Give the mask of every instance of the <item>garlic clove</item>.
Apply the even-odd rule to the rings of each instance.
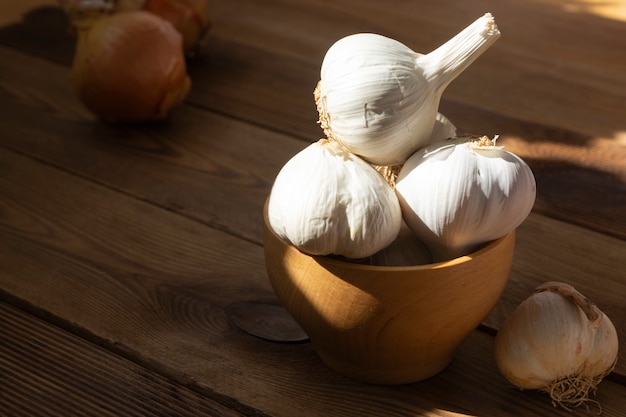
[[[433,129],[430,136],[429,143],[434,143],[443,141],[452,138],[456,137],[456,127],[447,117],[440,113],[437,113]],[[396,180],[402,166],[403,165],[385,166],[374,165],[375,169],[383,176],[390,185],[395,189]]]
[[[128,11],[101,17],[88,28],[81,30],[72,68],[72,77],[75,93],[88,109],[107,120],[115,122],[145,122],[159,120],[165,118],[171,110],[183,101],[190,89],[191,81],[187,74],[181,35],[167,22],[157,16],[145,11]]]
[[[348,152],[336,142],[323,139],[310,145],[290,159],[279,172],[272,187],[268,204],[269,224],[276,234],[291,243],[303,252],[314,255],[339,255],[349,258],[365,258],[377,252],[391,243],[399,233],[401,222],[401,213],[398,200],[393,190],[376,170],[360,158]]]
[[[420,150],[408,159],[397,176],[395,189],[400,201],[404,219],[416,235],[429,246],[435,261],[443,261],[471,253],[482,245],[505,235],[520,225],[530,212],[534,204],[536,192],[535,180],[531,170],[521,158],[497,146],[486,137],[478,138],[463,137],[437,143]]]
[[[438,112],[436,115],[434,124],[428,143],[435,143],[454,138],[457,136],[457,130],[455,125],[443,114]]]
[[[590,401],[589,396],[606,375],[614,368],[618,353],[618,339],[616,330],[610,319],[595,305],[569,284],[558,282],[548,282],[536,288],[535,292],[518,306],[502,325],[497,334],[494,343],[496,364],[507,380],[519,388],[541,390],[549,393],[555,406],[560,405],[566,408],[585,404]]]
[[[405,222],[402,222],[402,226],[396,239],[388,246],[369,257],[369,265],[386,266],[407,266],[424,265],[432,263],[432,256],[427,246],[419,240],[406,224]]]
[[[331,46],[325,55],[321,66],[320,79],[314,93],[319,115],[320,124],[328,138],[341,142],[346,148],[374,165],[401,165],[413,152],[429,143],[434,124],[441,95],[446,86],[499,38],[500,34],[492,15],[486,14],[434,51],[425,55],[417,53],[398,41],[377,34],[367,33],[354,34],[341,39]]]

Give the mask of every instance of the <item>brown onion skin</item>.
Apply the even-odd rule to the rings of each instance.
[[[142,9],[152,12],[169,21],[183,36],[183,46],[186,51],[190,51],[198,45],[204,35],[210,29],[210,24],[207,0],[146,0]]]
[[[107,120],[114,122],[146,122],[164,119],[174,107],[184,100],[190,89],[191,82],[187,74],[181,34],[167,21],[147,11],[129,11],[101,17],[89,28],[81,31],[73,64],[72,73],[74,88],[78,97],[89,110]]]

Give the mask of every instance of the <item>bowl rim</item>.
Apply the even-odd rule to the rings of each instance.
[[[314,255],[305,253],[295,246],[275,233],[269,223],[268,209],[269,201],[269,195],[264,203],[263,212],[263,221],[265,229],[277,240],[287,247],[296,250],[302,255],[310,258],[321,265],[325,265],[341,267],[349,266],[350,269],[358,270],[399,272],[404,271],[414,271],[438,269],[447,268],[464,264],[484,255],[487,252],[500,245],[510,238],[514,238],[516,231],[514,230],[501,237],[486,243],[480,248],[473,252],[453,259],[427,264],[403,266],[397,266],[372,265],[356,263],[330,257],[329,255]]]

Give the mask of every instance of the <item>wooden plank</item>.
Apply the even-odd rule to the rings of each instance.
[[[626,148],[617,141],[605,138],[593,138],[564,130],[546,127],[541,125],[485,112],[479,109],[448,102],[444,106],[443,111],[453,119],[466,119],[486,128],[481,133],[500,136],[498,143],[521,157],[529,164],[536,178],[537,186],[537,199],[533,211],[611,235],[626,240],[626,156]],[[459,125],[461,131],[466,131]]]
[[[530,415],[570,415],[562,410],[554,410],[545,397],[521,394],[506,384],[495,368],[490,335],[477,333],[467,342],[454,366],[430,381],[399,387],[380,387],[354,383],[336,375],[319,362],[310,344],[287,345],[265,342],[243,333],[229,323],[224,310],[230,303],[247,300],[275,301],[265,275],[261,247],[215,230],[181,216],[14,153],[0,150],[0,229],[4,235],[0,243],[0,289],[12,296],[40,309],[87,334],[95,335],[104,344],[179,381],[191,381],[201,389],[239,399],[245,405],[272,415],[416,415],[432,413],[443,415],[465,414],[515,416],[521,408]],[[597,269],[580,258],[567,258],[567,253],[578,255],[569,242],[558,240],[560,225],[542,216],[538,221],[554,238],[532,243],[536,252],[549,259],[561,254],[569,269],[556,262],[555,268],[590,283]],[[618,416],[626,405],[623,386],[607,381],[602,387],[600,401],[606,397],[605,416]],[[533,274],[531,268],[547,261],[523,250],[529,246],[522,241],[512,282]],[[612,281],[611,298],[624,291],[613,263],[591,258],[588,263],[606,264],[604,273],[596,283]],[[611,243],[625,243],[600,235]],[[526,229],[519,230],[523,240]]]
[[[626,292],[626,283],[623,278],[623,272],[626,268],[626,242],[563,222],[551,220],[539,215],[531,215],[520,227],[516,236],[516,250],[509,282],[501,299],[484,323],[490,328],[497,329],[519,303],[532,294],[535,287],[544,282],[553,281],[567,282],[575,287],[607,314],[618,330],[620,341],[626,336],[626,304],[623,299]],[[626,363],[618,363],[618,373],[622,376],[626,375]],[[626,349],[622,343],[621,350]]]
[[[534,12],[533,7],[501,5],[505,19],[503,25],[512,31],[505,48],[492,50],[473,65],[469,76],[497,65],[499,77],[509,77],[502,81],[492,75],[465,81],[465,76],[450,86],[463,91],[444,95],[442,110],[464,131],[501,135],[501,143],[528,160],[539,180],[538,212],[566,220],[622,238],[626,238],[626,214],[623,197],[626,193],[625,149],[621,132],[626,131],[619,103],[624,101],[623,53],[623,36],[609,36],[624,23],[591,16],[584,20],[585,32],[580,27],[579,16],[545,4],[546,14],[539,22],[541,33],[554,32],[557,38],[535,49],[520,32],[520,20]],[[285,7],[281,2],[270,2],[261,6],[241,0],[241,4],[217,5],[214,11],[216,22],[210,41],[203,55],[189,63],[195,87],[187,102],[299,137],[309,142],[321,137],[312,96],[321,58],[333,35],[346,31],[375,29],[367,11],[381,16],[376,25],[393,35],[435,45],[475,10],[459,7],[452,19],[435,19],[443,13],[438,7],[418,20],[427,36],[415,38],[411,6],[405,5],[393,11],[376,4],[357,6],[346,0],[333,6],[336,10],[320,10],[315,2],[304,2],[299,8]],[[43,7],[27,15],[23,23],[0,30],[0,42],[69,66],[74,40],[61,33],[68,22],[57,8]],[[57,36],[54,51],[43,48],[39,38]],[[326,22],[324,35],[312,36],[312,25]],[[584,52],[593,54],[583,67],[573,61]],[[609,112],[595,113],[588,103],[604,103]],[[553,120],[554,110],[565,113],[569,120]],[[559,47],[563,31],[569,37],[568,48]],[[285,14],[278,24],[270,16]],[[285,36],[299,26],[298,36]],[[559,61],[556,71],[548,59]],[[33,64],[15,66],[21,71]],[[603,48],[590,48],[593,43],[601,44]],[[50,82],[46,72],[42,81]],[[595,127],[579,124],[596,123]],[[593,30],[601,24],[604,30]],[[546,128],[540,122],[556,127]]]
[[[0,77],[0,111],[6,112],[0,123],[2,130],[0,143],[96,181],[161,205],[250,240],[261,241],[261,207],[268,194],[274,178],[284,161],[306,146],[306,143],[213,113],[185,107],[176,112],[169,123],[133,128],[106,124],[97,120],[78,103],[64,80],[68,75],[66,69],[39,61],[40,65],[30,61],[26,71],[18,70],[21,55],[9,52],[6,56],[8,62],[17,64],[13,73]],[[24,84],[17,86],[11,79],[20,72],[25,73]],[[41,76],[57,82],[36,81]],[[34,116],[38,124],[30,123]]]
[[[0,102],[6,119],[0,122],[7,137],[2,143],[126,191],[161,204],[253,239],[260,236],[257,226],[259,210],[251,211],[246,208],[251,202],[259,208],[276,174],[284,162],[308,143],[319,138],[310,91],[304,92],[299,78],[305,71],[298,63],[252,50],[241,50],[231,45],[216,45],[222,51],[212,61],[219,64],[207,66],[206,78],[196,77],[211,86],[198,86],[196,95],[202,95],[205,87],[214,89],[209,104],[215,111],[258,123],[274,130],[298,133],[303,142],[299,144],[282,134],[276,134],[209,113],[186,107],[175,112],[169,124],[131,129],[99,123],[77,102],[70,89],[67,70],[4,48],[6,73],[0,80],[6,99]],[[476,125],[485,126],[481,133],[502,135],[500,143],[527,160],[536,175],[538,183],[537,212],[626,239],[626,165],[626,148],[609,139],[591,139],[583,135],[493,114],[465,105],[447,102],[443,109],[455,120],[470,120]],[[280,107],[286,91],[300,91],[287,106]],[[191,171],[172,173],[172,164],[188,167]],[[246,178],[252,174],[257,183],[251,191]],[[144,166],[145,170],[129,177],[126,172]],[[29,124],[34,112],[38,114],[39,126]],[[210,179],[216,176],[228,181],[227,187]],[[102,169],[102,164],[114,166],[118,169]],[[292,63],[291,70],[278,62]],[[458,128],[463,131],[472,128],[469,124]],[[141,162],[147,154],[152,160]],[[240,159],[249,161],[244,168]],[[269,143],[280,144],[270,148]]]
[[[484,4],[464,3],[448,0],[418,7],[410,2],[399,2],[392,7],[375,1],[340,0],[321,7],[315,0],[302,1],[296,6],[282,0],[267,1],[262,4],[249,0],[228,1],[212,4],[213,27],[210,41],[239,44],[280,57],[279,64],[286,60],[299,61],[310,67],[314,76],[311,80],[305,74],[293,73],[306,87],[308,96],[315,83],[324,52],[337,38],[359,31],[375,31],[399,39],[418,51],[429,52],[488,9],[495,13],[503,33],[502,39],[445,91],[444,99],[469,105],[477,105],[492,113],[533,121],[590,136],[612,138],[625,130],[619,104],[623,101],[626,88],[626,40],[621,35],[625,23],[585,11],[582,4],[577,12],[546,1],[519,2],[508,0]],[[69,65],[75,41],[65,35],[67,20],[60,9],[42,6],[31,11],[22,22],[0,30],[0,43]],[[197,74],[221,63],[209,44],[206,62],[197,69]],[[52,44],[43,45],[38,39],[56,39]],[[602,113],[595,112],[596,103],[604,103]],[[293,89],[283,89],[287,96],[294,94]],[[525,30],[532,21],[532,34]]]
[[[479,3],[446,0],[426,5],[409,2],[384,3],[373,1],[341,0],[322,7],[316,0],[300,1],[297,7],[280,0],[258,4],[251,0],[240,0],[216,5],[215,34],[283,56],[293,56],[319,66],[325,50],[337,39],[351,33],[362,31],[378,32],[402,41],[418,52],[426,53],[438,46],[486,11],[493,11],[504,36],[447,90],[444,97],[465,103],[479,103],[485,109],[566,129],[580,129],[580,134],[609,135],[625,130],[618,108],[602,107],[609,114],[587,117],[595,102],[611,102],[618,105],[625,92],[626,40],[618,34],[623,32],[624,23],[588,13],[573,13],[557,5],[541,1],[517,2],[513,0]]]
[[[75,46],[75,40],[69,36],[69,21],[63,12],[58,6],[58,2],[54,0],[40,0],[12,1],[2,3],[0,18],[0,44],[12,47],[44,58],[52,62],[69,66],[72,62]]]
[[[13,417],[94,415],[101,416],[161,416],[165,415],[188,416],[206,415],[215,416],[247,416],[256,413],[228,398],[210,398],[99,347],[30,315],[4,302],[0,302],[0,381],[0,415]]]
[[[0,26],[6,26],[10,24],[22,22],[25,14],[28,14],[31,10],[47,6],[58,6],[58,2],[54,0],[21,0],[19,1],[5,1],[2,7],[2,13],[0,16]]]
[[[278,17],[299,17],[276,31],[249,15],[240,41],[225,35],[223,45],[235,45],[235,51],[223,47],[222,58],[249,63],[248,67],[217,66],[218,80],[230,80],[209,105],[192,97],[189,103],[257,123],[279,133],[292,129],[304,142],[254,127],[246,131],[243,123],[212,115],[203,123],[198,122],[207,112],[184,107],[169,126],[146,129],[119,129],[93,122],[61,86],[68,70],[17,54],[18,60],[1,60],[2,114],[18,122],[6,122],[0,155],[0,289],[12,300],[18,299],[102,345],[174,379],[191,384],[211,398],[237,397],[245,407],[277,415],[520,415],[570,415],[562,410],[553,410],[545,397],[511,389],[498,374],[492,359],[491,336],[477,331],[462,348],[456,362],[436,379],[403,387],[373,387],[344,380],[321,365],[310,344],[284,345],[265,343],[239,332],[226,319],[224,309],[232,302],[251,299],[275,301],[264,275],[261,247],[231,235],[258,242],[253,232],[245,236],[235,225],[238,214],[224,221],[209,216],[240,205],[204,209],[211,199],[197,200],[199,178],[219,183],[212,191],[240,185],[235,195],[252,192],[237,203],[252,203],[240,212],[260,213],[260,196],[289,151],[303,146],[308,137],[300,132],[313,129],[300,76],[316,74],[299,43],[308,36],[285,38],[312,9],[281,8],[287,4],[271,1],[266,10]],[[576,285],[614,318],[623,338],[623,300],[624,241],[584,230],[535,214],[520,228],[518,251],[511,281],[503,298],[486,323],[493,330],[538,281],[561,278]],[[607,136],[599,141],[576,126],[559,140],[537,150],[537,137],[506,135],[507,145],[527,151],[538,160],[557,159],[541,168],[557,175],[564,166],[581,170],[581,184],[601,183],[586,179],[586,158],[591,157],[592,169],[605,158],[610,166],[597,170],[618,185],[606,187],[606,194],[619,189],[619,156],[604,158],[620,151],[619,142]],[[598,394],[608,416],[622,415],[626,402],[623,385],[606,380]],[[607,70],[580,68],[578,75],[597,72],[601,76],[576,92],[606,93],[619,58]],[[208,140],[237,131],[251,133],[248,138],[220,144],[206,163]],[[234,169],[228,166],[243,147],[259,136],[264,138],[243,151],[252,157],[251,165]],[[500,79],[504,84],[532,75],[544,58]],[[532,109],[532,101],[517,103],[501,99],[506,113],[517,106],[541,114],[540,122],[554,115],[540,113],[547,108]],[[335,4],[323,15],[346,21],[349,2]],[[548,71],[535,88],[570,85]],[[373,21],[383,7],[365,3],[360,15]],[[416,21],[401,18],[402,11],[393,13],[403,31]],[[490,120],[496,104],[489,101],[482,119]],[[569,49],[559,56],[562,68],[569,68]],[[311,45],[318,48],[331,32],[323,32]],[[190,122],[179,141],[178,120]],[[623,382],[624,366],[620,361],[614,379]],[[472,109],[477,103],[458,100],[461,109]],[[211,66],[209,61],[198,61],[195,72]],[[21,128],[32,120],[43,121],[39,127]],[[523,112],[511,119],[526,127]],[[256,73],[248,51],[260,59]],[[244,231],[261,225],[249,218]],[[187,195],[193,195],[191,205],[201,208],[189,211]],[[30,44],[38,35],[11,45]],[[227,231],[230,235],[205,226],[209,223]],[[445,34],[446,27],[435,25],[436,33]],[[623,207],[618,198],[610,213]],[[609,103],[618,93],[609,90]],[[383,22],[392,20],[383,10]],[[291,87],[303,94],[293,97]],[[478,123],[466,115],[466,123]],[[41,56],[35,47],[30,54]]]
[[[10,90],[9,100],[0,100],[0,104],[14,102],[17,106],[8,106],[2,110],[6,116],[2,143],[66,169],[141,198],[158,204],[252,241],[260,242],[261,207],[281,162],[306,144],[299,141],[223,117],[185,107],[178,112],[171,124],[134,130],[114,127],[93,122],[58,84],[39,83],[37,88]],[[605,280],[616,281],[624,267],[622,259],[625,248],[621,242],[598,235],[590,240],[574,227],[548,222],[560,226],[551,228],[555,238],[563,241],[546,249],[542,243],[537,254],[534,242],[528,241],[520,249],[546,260],[542,253],[550,253],[555,260],[565,253],[562,263],[553,262],[537,263],[542,269],[535,268],[523,287],[524,292],[514,292],[510,299],[504,298],[509,308],[500,312],[489,324],[495,327],[525,295],[547,275],[552,279],[562,279],[585,285],[596,280],[596,271],[602,271],[605,260],[612,266],[604,271]],[[604,205],[598,209],[580,204],[577,210],[585,209],[585,224],[592,229],[605,222],[604,227],[619,224],[613,219],[623,214],[623,193],[611,193],[609,188],[601,188],[595,195],[591,189],[585,192]],[[579,268],[585,256],[593,259],[582,264],[590,273],[561,274],[558,268],[563,264]],[[543,220],[528,229],[527,236],[545,236]],[[612,317],[625,317],[624,311],[617,309],[619,301],[606,302]],[[570,241],[588,244],[572,259],[568,245]],[[589,296],[602,305],[605,296],[596,290],[612,286],[604,283]],[[564,175],[557,164],[542,172]],[[38,112],[38,126],[29,125],[33,112]],[[62,68],[45,66],[47,73],[54,75],[54,69],[64,72]],[[244,158],[250,162],[242,168],[237,158]],[[521,280],[527,276],[526,271],[514,280]],[[533,257],[528,256],[528,265],[534,265]],[[563,189],[555,188],[552,193],[564,193]],[[520,149],[529,145],[512,143]],[[577,177],[590,179],[581,172]],[[553,216],[555,211],[543,209]]]

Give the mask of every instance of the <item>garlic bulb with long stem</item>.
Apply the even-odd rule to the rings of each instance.
[[[495,340],[495,356],[497,364],[506,379],[519,388],[546,391],[551,397],[554,405],[560,405],[566,408],[586,404],[603,378],[609,374],[616,364],[618,351],[618,339],[616,330],[610,319],[595,305],[569,284],[558,282],[548,282],[536,288],[534,294],[521,303],[505,321],[497,333]]]
[[[314,255],[339,255],[349,258],[365,258],[377,252],[391,243],[398,235],[401,225],[401,213],[398,200],[392,188],[374,168],[358,157],[350,153],[336,142],[323,139],[310,145],[290,159],[279,172],[272,187],[268,204],[269,224],[276,234],[288,241],[303,252]]]
[[[72,68],[72,76],[75,92],[88,109],[107,120],[115,122],[145,122],[163,119],[185,98],[190,89],[191,81],[187,74],[181,36],[170,23],[151,13],[144,11],[129,11],[99,17],[92,25],[79,29],[79,38]]]
[[[441,46],[428,54],[420,54],[394,39],[371,33],[359,33],[342,38],[330,47],[322,62],[320,80],[314,91],[321,125],[327,137],[339,141],[349,150],[375,165],[400,165],[416,150],[428,144],[438,110],[440,97],[447,86],[481,54],[499,38],[500,34],[492,14],[487,13]]]
[[[429,246],[435,261],[442,261],[468,254],[488,242],[504,236],[522,223],[530,212],[534,204],[536,192],[535,181],[532,171],[522,159],[498,146],[492,140],[484,137],[463,137],[441,142],[421,149],[408,159],[397,176],[395,188],[401,204],[404,219],[416,235]]]

